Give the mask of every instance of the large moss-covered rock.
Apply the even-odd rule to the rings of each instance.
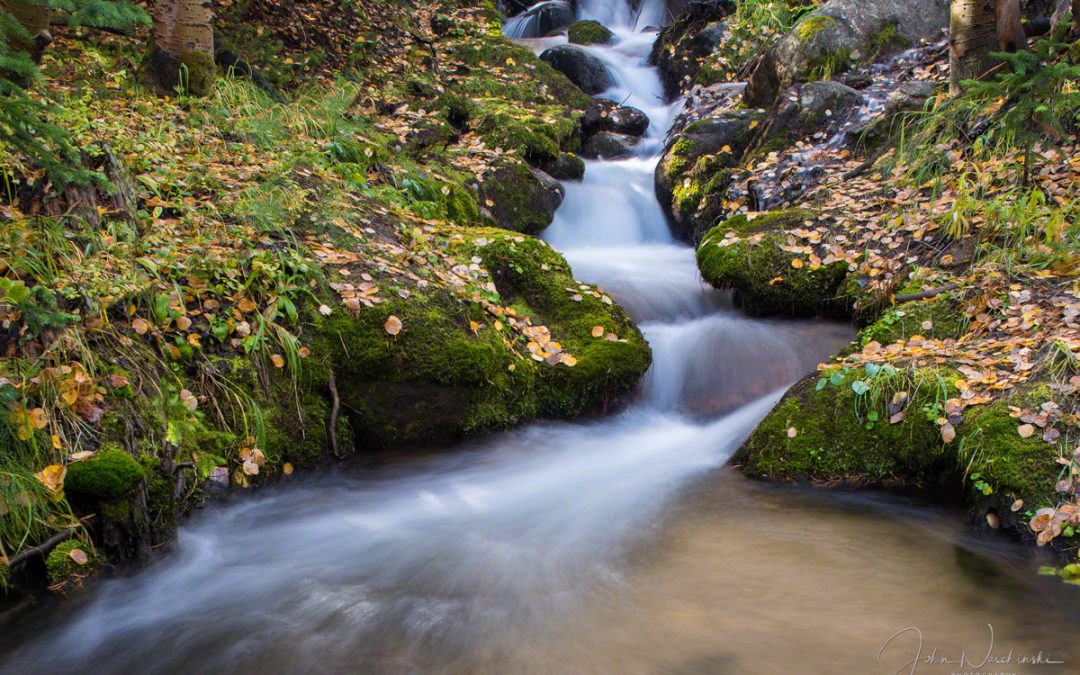
[[[692,124],[686,127],[665,150],[655,172],[655,183],[658,200],[672,221],[674,235],[685,241],[697,241],[723,214],[723,196],[732,175],[731,170],[738,166],[744,154],[752,143],[765,117],[764,110],[739,110],[725,113]]]
[[[480,99],[476,102],[476,132],[482,136],[489,145],[507,150],[518,150],[525,159],[535,165],[556,160],[563,150],[572,150],[577,137],[578,128],[574,116],[567,114],[565,110],[554,107],[542,107],[543,116],[528,114],[508,108],[503,102]]]
[[[1019,394],[985,405],[949,414],[947,401],[958,394],[954,384],[960,375],[948,369],[923,367],[898,370],[875,366],[872,376],[865,368],[835,369],[807,377],[793,387],[733,458],[749,476],[761,478],[797,481],[847,481],[858,485],[944,491],[965,498],[982,517],[992,511],[1002,525],[1028,533],[1023,521],[1037,508],[1056,504],[1055,485],[1060,472],[1059,449],[1035,435],[1025,439],[1017,431],[1019,421],[1012,416],[1010,406],[1035,408],[1053,396],[1047,387],[1035,384],[1026,386]],[[946,443],[940,425],[947,420],[954,427],[955,437]],[[1018,498],[1024,501],[1029,515],[1010,508]]]
[[[863,64],[883,58],[920,41],[937,39],[948,26],[948,3],[943,0],[830,0],[806,16],[764,54],[751,76],[746,92],[747,104],[757,107],[769,107],[780,93],[799,83],[829,78],[857,64]]]
[[[883,486],[956,475],[956,457],[946,452],[939,430],[921,410],[923,405],[947,398],[954,393],[950,384],[957,376],[946,371],[926,369],[892,376],[880,373],[872,379],[861,370],[816,374],[801,381],[790,390],[738,452],[735,459],[747,474],[756,477],[787,480],[824,480],[849,479],[864,484]],[[907,392],[906,414],[895,424],[891,423],[889,405],[896,393]],[[857,394],[853,386],[858,382],[868,383],[867,393]]]
[[[514,313],[495,317],[476,303],[463,302],[448,289],[429,287],[353,315],[341,311],[317,319],[315,353],[329,354],[343,406],[360,447],[446,442],[473,433],[506,427],[542,416],[570,417],[602,410],[631,391],[650,364],[650,348],[622,310],[603,294],[575,282],[563,257],[539,240],[494,229],[475,228],[448,232],[451,244],[462,260],[479,259],[496,291],[482,291]],[[562,350],[573,356],[567,361],[536,361],[531,355],[529,341],[513,325],[527,318],[535,326],[545,326]],[[401,332],[391,336],[384,326],[391,314],[401,321]],[[595,326],[619,338],[616,342],[592,336]]]
[[[795,210],[771,212],[752,218],[742,215],[731,218],[709,232],[702,241],[697,252],[698,267],[703,278],[717,288],[735,290],[735,301],[748,312],[759,315],[812,316],[819,315],[845,316],[851,311],[851,300],[842,294],[848,267],[846,262],[840,261],[815,266],[806,262],[799,256],[783,249],[788,245],[788,236],[785,231],[818,220],[812,212]]]
[[[558,182],[546,174],[519,162],[508,162],[486,174],[481,184],[481,193],[486,209],[492,218],[500,227],[522,233],[537,234],[550,225],[564,195],[564,190]]]
[[[573,44],[584,45],[606,44],[614,38],[614,33],[597,21],[591,20],[583,20],[575,23],[570,26],[568,30],[568,36],[569,42]]]

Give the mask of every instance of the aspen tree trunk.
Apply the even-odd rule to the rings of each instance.
[[[998,49],[995,8],[995,0],[952,0],[951,7],[950,34],[950,88],[953,94],[960,92],[960,83],[965,80],[976,79],[988,72],[996,64],[989,54]]]
[[[209,0],[157,0],[153,12],[155,43],[158,48],[171,55],[178,58],[187,52],[200,52],[212,54],[214,45],[213,36],[213,11]]]
[[[1020,4],[1020,0],[996,0],[996,19],[998,42],[1000,51],[1007,52],[1013,52],[1027,50],[1027,39],[1023,25]]]
[[[167,92],[179,86],[189,93],[197,95],[205,95],[213,85],[216,74],[214,59],[213,11],[211,0],[157,0],[153,9],[154,37],[154,52],[145,67],[147,78],[160,89]]]

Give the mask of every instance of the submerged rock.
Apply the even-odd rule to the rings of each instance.
[[[638,137],[607,131],[603,131],[594,135],[586,141],[582,149],[582,155],[587,158],[594,159],[615,159],[633,156],[638,141]]]
[[[943,0],[830,0],[805,17],[762,56],[752,74],[746,92],[747,105],[758,107],[769,107],[780,93],[799,83],[825,79],[848,70],[852,65],[868,63],[891,55],[920,41],[937,39],[948,26],[948,3]]]
[[[599,94],[611,87],[612,83],[611,75],[602,61],[580,47],[572,45],[560,45],[544,51],[539,57],[553,68],[563,73],[576,85],[586,93],[592,95]]]

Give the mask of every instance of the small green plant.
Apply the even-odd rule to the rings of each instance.
[[[973,489],[984,496],[990,496],[994,491],[993,487],[988,483],[986,481],[981,473],[976,472],[969,475]]]

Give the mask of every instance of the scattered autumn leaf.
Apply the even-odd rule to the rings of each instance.
[[[402,321],[397,317],[392,315],[385,321],[384,328],[389,335],[395,336],[399,334],[403,327]]]

